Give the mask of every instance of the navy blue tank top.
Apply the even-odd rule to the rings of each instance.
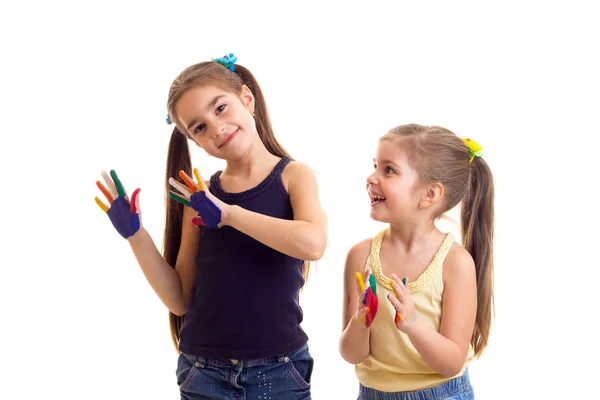
[[[279,252],[228,226],[217,229],[201,228],[200,248],[196,258],[197,274],[192,288],[190,301],[180,333],[179,351],[200,356],[247,360],[271,357],[297,349],[307,342],[307,336],[300,326],[304,315],[299,304],[299,291],[304,282],[302,275],[302,261]],[[238,193],[225,192],[220,185],[220,170],[211,177],[209,190],[226,204],[234,204],[251,211],[278,218],[292,220],[293,212],[288,194],[283,184],[281,173],[290,160],[282,157],[267,178],[254,188]]]

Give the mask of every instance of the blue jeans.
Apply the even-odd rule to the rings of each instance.
[[[403,392],[383,392],[370,388],[364,387],[361,383],[358,400],[474,400],[474,393],[469,379],[468,368],[462,376],[453,379],[436,386],[420,390]]]
[[[314,361],[308,350],[308,344],[295,351],[270,358],[246,361],[215,358],[207,358],[181,353],[180,352],[176,374],[182,400],[212,399],[235,400],[256,399],[307,400],[311,399],[310,384]]]

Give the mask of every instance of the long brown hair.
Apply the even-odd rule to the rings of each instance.
[[[171,86],[168,97],[167,108],[169,117],[176,125],[172,132],[168,150],[165,183],[165,201],[166,205],[165,226],[163,245],[163,257],[174,269],[180,245],[183,220],[183,205],[167,196],[171,186],[168,181],[170,177],[177,177],[181,169],[191,176],[192,172],[191,158],[188,142],[189,137],[184,127],[180,125],[175,111],[176,105],[185,92],[194,87],[205,85],[213,85],[234,94],[240,95],[245,84],[252,93],[255,101],[254,116],[258,135],[268,151],[275,156],[293,159],[290,155],[279,143],[274,135],[266,103],[261,88],[252,73],[242,65],[236,64],[234,68],[235,72],[231,72],[228,68],[216,62],[200,62],[187,68],[175,79]],[[177,350],[180,338],[180,330],[185,316],[178,316],[169,312],[171,336]],[[308,277],[309,263],[305,261],[302,268],[302,274],[306,282]]]
[[[494,189],[493,178],[490,168],[483,158],[477,156],[470,163],[470,154],[463,140],[447,129],[437,126],[424,126],[413,124],[394,127],[382,139],[402,140],[402,147],[406,146],[410,164],[417,171],[419,183],[425,184],[439,182],[444,186],[443,210],[437,217],[453,208],[461,202],[461,230],[463,246],[473,257],[476,269],[477,291],[477,311],[474,331],[471,340],[476,358],[480,356],[488,343],[493,313],[493,249],[494,227]]]

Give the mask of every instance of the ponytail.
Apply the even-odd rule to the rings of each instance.
[[[477,293],[477,311],[474,331],[471,340],[471,344],[475,352],[475,356],[479,357],[487,345],[490,331],[494,305],[493,294],[493,250],[494,228],[494,188],[492,175],[488,165],[481,157],[475,157],[471,164],[471,172],[466,194],[462,202],[461,217],[461,227],[464,247],[473,257],[476,269]]]

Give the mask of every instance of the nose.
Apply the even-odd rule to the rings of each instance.
[[[378,180],[376,176],[374,171],[372,174],[367,177],[367,186],[370,185],[374,185],[378,183]]]
[[[213,137],[216,137],[224,133],[225,129],[225,123],[222,121],[216,121],[215,125],[214,123],[213,133]]]

